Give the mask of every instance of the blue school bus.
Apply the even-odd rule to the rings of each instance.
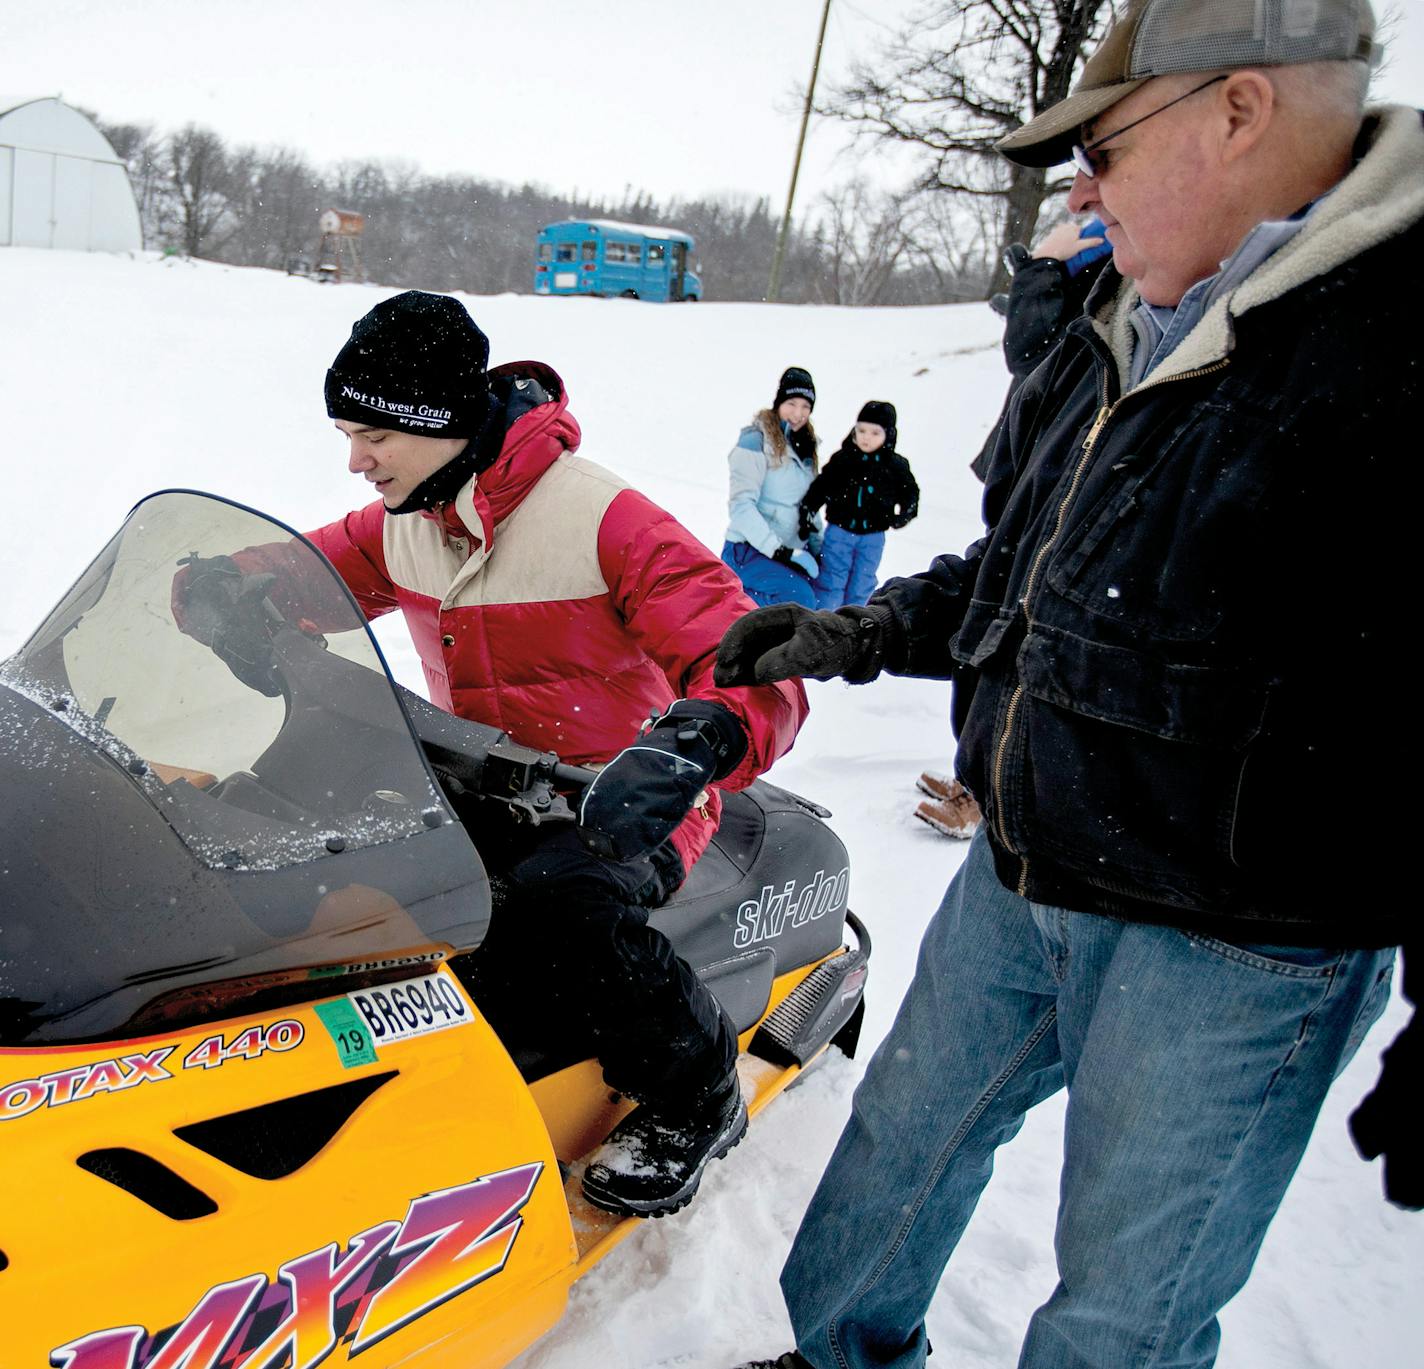
[[[664,302],[699,300],[703,295],[702,281],[687,265],[696,245],[689,234],[670,228],[644,226],[607,220],[572,220],[547,224],[537,235],[534,289],[536,294],[559,295],[616,296]]]

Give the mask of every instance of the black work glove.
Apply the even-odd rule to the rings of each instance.
[[[1384,1053],[1382,1072],[1376,1086],[1349,1118],[1349,1128],[1358,1151],[1367,1161],[1383,1155],[1383,1181],[1385,1196],[1394,1205],[1411,1210],[1424,1210],[1424,1121],[1419,1108],[1420,1083],[1424,1076],[1424,1024],[1417,1009],[1407,1026]]]
[[[229,556],[202,558],[195,554],[185,560],[186,575],[175,591],[182,613],[181,627],[187,634],[209,646],[243,684],[271,698],[280,695],[270,637],[273,623],[265,604],[267,591],[277,577],[270,573],[244,573]]]
[[[802,541],[808,541],[815,529],[814,514],[813,510],[802,504],[798,510],[798,532]]]
[[[802,676],[826,681],[839,676],[852,683],[866,683],[878,675],[898,646],[899,630],[889,607],[850,605],[837,610],[813,611],[793,602],[754,610],[735,622],[721,640],[713,678],[719,686],[762,684]]]
[[[819,572],[819,567],[815,558],[806,549],[792,548],[784,545],[777,548],[771,559],[790,568],[808,580],[814,580]]]
[[[621,863],[652,852],[682,822],[706,785],[733,772],[747,751],[748,739],[740,721],[724,706],[709,700],[678,700],[662,716],[654,719],[637,741],[617,755],[597,776],[585,791],[578,811],[578,837],[596,854]]]

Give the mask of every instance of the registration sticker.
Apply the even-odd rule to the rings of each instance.
[[[369,1063],[383,1046],[455,1027],[468,1026],[475,1017],[449,974],[433,973],[372,989],[360,989],[321,1007],[346,1006],[348,1013],[318,1013],[342,1054],[342,1064]],[[353,1039],[352,1026],[362,1030],[369,1055],[358,1062],[346,1057]],[[338,1038],[345,1033],[347,1047]]]
[[[344,1069],[377,1062],[377,1057],[362,1018],[346,999],[337,999],[315,1005],[316,1014],[336,1045],[341,1064]]]

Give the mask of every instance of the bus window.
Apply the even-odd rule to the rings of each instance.
[[[641,244],[627,244],[626,251],[627,260],[630,264],[641,265]]]
[[[597,245],[596,241],[584,241],[581,245],[581,258],[583,262],[592,262],[596,261],[597,251]]]
[[[648,246],[647,261],[649,266],[660,265],[664,262],[665,249],[663,244],[655,243]]]
[[[555,260],[559,262],[573,262],[575,259],[575,249],[576,245],[572,243],[560,243],[556,245],[555,254]]]
[[[605,241],[605,263],[623,263],[625,259],[625,244],[614,241]]]
[[[552,244],[548,242],[540,242],[538,245],[538,260],[542,262],[547,262],[552,260]]]

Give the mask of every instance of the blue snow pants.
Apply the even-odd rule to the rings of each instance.
[[[877,586],[877,574],[885,543],[885,532],[858,534],[850,532],[834,524],[827,524],[821,548],[819,574],[814,582],[816,606],[821,609],[836,609],[847,603],[864,604]]]
[[[798,571],[762,554],[748,543],[727,541],[722,550],[720,558],[736,572],[747,594],[760,606],[788,603],[797,603],[812,609],[817,608],[816,595],[811,581]]]

